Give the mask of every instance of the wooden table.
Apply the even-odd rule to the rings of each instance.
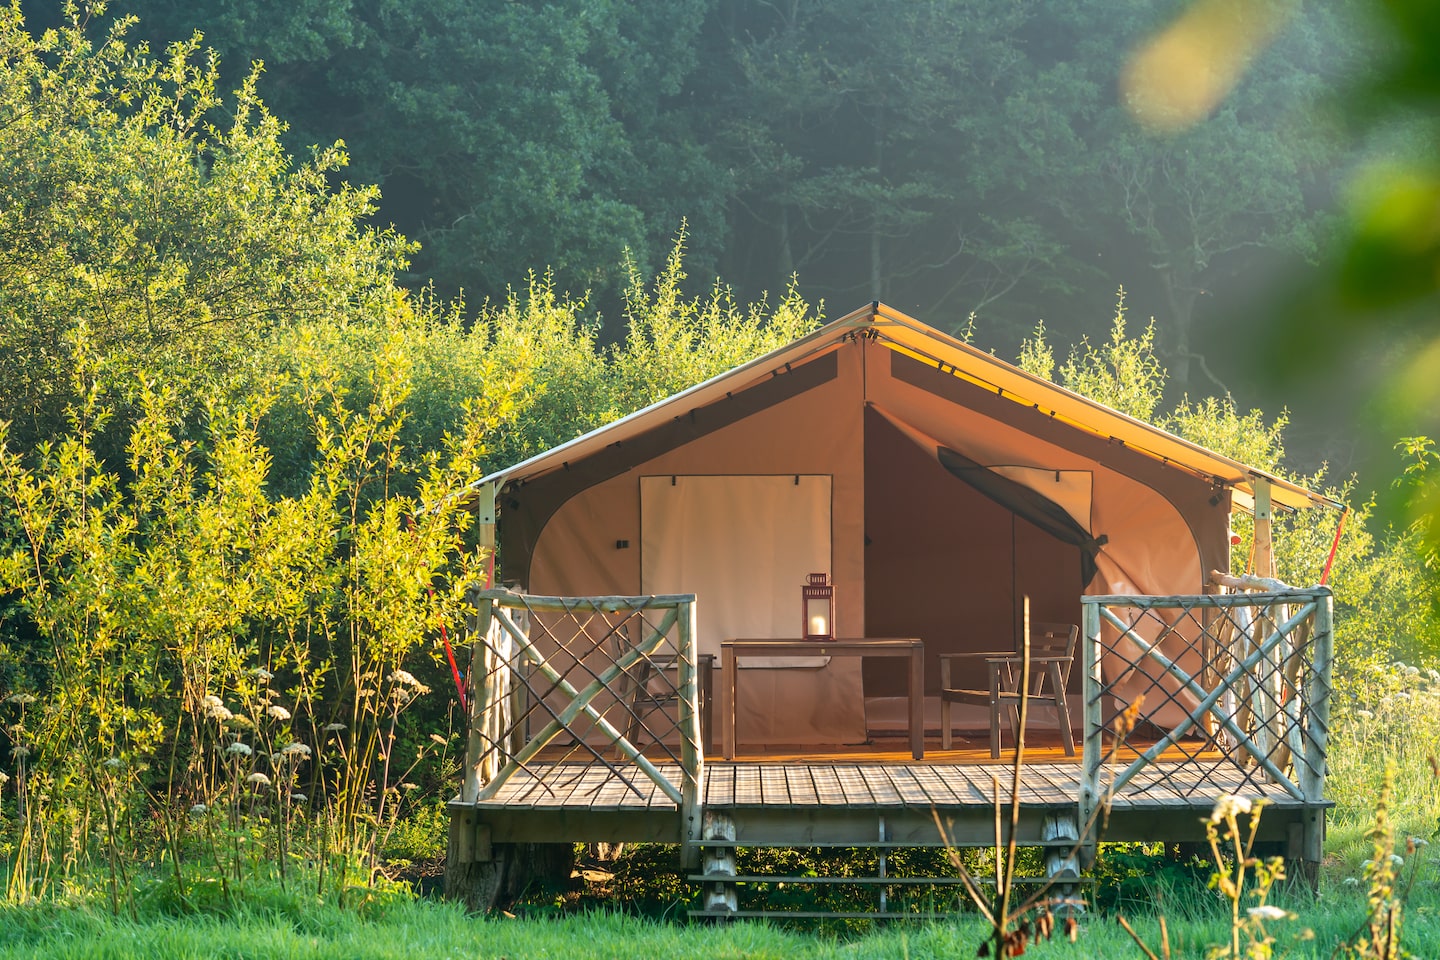
[[[909,729],[912,754],[915,759],[923,758],[924,742],[924,644],[920,639],[842,639],[828,641],[757,639],[734,639],[721,642],[722,662],[721,707],[722,757],[732,759],[736,752],[736,720],[737,660],[746,657],[804,658],[821,656],[886,657],[905,657],[909,659],[908,683]]]

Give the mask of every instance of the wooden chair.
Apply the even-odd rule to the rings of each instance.
[[[634,744],[644,728],[643,719],[656,710],[667,711],[679,704],[678,677],[679,660],[677,656],[660,654],[646,659],[634,667],[621,697],[626,704],[629,719],[625,731],[626,738]],[[701,749],[708,752],[711,724],[711,694],[714,654],[698,654],[697,659],[697,679],[700,713]]]
[[[1013,736],[1018,736],[1023,660],[1021,653],[940,654],[942,749],[952,748],[951,703],[986,705],[990,710],[990,742],[992,759],[1000,757],[1000,717],[1002,709],[1007,712]],[[1074,657],[1079,628],[1073,624],[1031,623],[1029,705],[1051,705],[1057,711],[1062,741],[1067,756],[1076,756],[1066,697],[1066,687]],[[962,658],[983,658],[987,667],[988,689],[961,688],[954,685],[953,661]]]

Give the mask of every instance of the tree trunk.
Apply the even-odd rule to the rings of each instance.
[[[485,913],[498,906],[510,904],[528,892],[537,889],[556,890],[569,888],[574,865],[574,846],[568,843],[503,843],[485,844],[478,850],[476,843],[463,843],[462,832],[476,829],[473,814],[451,816],[446,861],[444,895],[446,899],[459,901],[471,912]]]
[[[1188,271],[1171,270],[1162,271],[1162,279],[1169,306],[1172,341],[1172,352],[1168,367],[1169,379],[1172,386],[1182,392],[1188,390],[1190,379],[1190,369],[1192,354],[1192,329],[1194,308],[1199,292]]]

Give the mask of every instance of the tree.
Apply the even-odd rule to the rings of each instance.
[[[1089,161],[1085,176],[1073,182],[1084,198],[1062,210],[1077,246],[1093,260],[1101,257],[1117,280],[1155,290],[1164,309],[1157,317],[1161,349],[1167,358],[1173,385],[1182,391],[1192,385],[1191,364],[1196,361],[1206,373],[1205,336],[1195,330],[1198,300],[1259,265],[1274,264],[1278,254],[1313,262],[1332,216],[1327,212],[1339,159],[1337,131],[1319,109],[1331,90],[1329,64],[1346,59],[1352,44],[1341,17],[1324,4],[1300,6],[1237,82],[1230,96],[1204,114],[1171,124],[1152,99],[1169,74],[1189,68],[1162,58],[1151,64],[1142,54],[1126,75],[1119,98],[1113,97],[1113,80],[1096,76],[1095,122],[1083,128]],[[1207,27],[1224,35],[1263,35],[1274,28],[1275,5],[1227,2],[1205,4],[1223,24]],[[1111,73],[1145,35],[1121,32],[1109,57],[1096,57],[1093,49],[1076,48],[1076,56],[1090,67]],[[1118,20],[1153,30],[1152,4],[1136,4]],[[1113,22],[1118,14],[1112,3],[1090,8],[1089,14]]]
[[[638,4],[615,0],[567,0],[545,5],[492,0],[436,0],[421,5],[388,0],[288,3],[285,10],[211,0],[130,0],[149,35],[183,35],[199,29],[232,70],[255,59],[265,62],[267,100],[292,124],[291,149],[343,139],[354,153],[354,177],[384,189],[381,217],[422,244],[406,281],[417,288],[431,281],[447,297],[464,289],[472,300],[504,299],[509,284],[549,267],[563,288],[617,293],[626,280],[620,266],[627,248],[647,270],[657,265],[682,217],[689,217],[703,256],[711,258],[722,233],[724,178],[696,143],[689,113],[676,108],[681,83],[694,66],[693,41],[706,5],[704,0]]]
[[[35,40],[24,28],[17,3],[0,11],[0,383],[0,420],[12,421],[11,442],[24,448],[64,430],[66,409],[73,404],[71,332],[81,324],[104,364],[96,375],[109,403],[124,407],[138,398],[140,370],[167,382],[192,413],[201,394],[219,387],[270,329],[312,318],[373,309],[393,295],[392,277],[408,249],[398,237],[361,226],[373,208],[374,192],[329,183],[346,158],[340,146],[317,150],[309,162],[292,166],[280,144],[283,126],[260,104],[252,75],[228,104],[217,96],[215,63],[201,56],[197,39],[170,46],[162,58],[125,40],[132,21],[122,18],[92,41],[86,10],[71,5],[66,25]],[[229,113],[226,127],[210,124],[217,112]]]
[[[924,289],[935,306],[963,312],[992,304],[1058,261],[1061,251],[1024,197],[1045,180],[1042,157],[1067,137],[1060,113],[1041,104],[1042,92],[1064,90],[1027,55],[1025,32],[1041,13],[1042,4],[973,0],[908,5],[875,0],[773,4],[734,0],[718,5],[708,35],[704,61],[717,65],[698,94],[715,117],[715,148],[735,173],[735,216],[729,272],[743,276],[801,274],[811,286],[851,298],[894,299]],[[1021,139],[1007,133],[1024,128]]]

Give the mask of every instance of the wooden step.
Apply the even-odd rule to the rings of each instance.
[[[686,877],[688,882],[705,883],[789,883],[797,885],[844,884],[871,885],[959,885],[965,882],[959,877],[881,877],[868,875],[853,877],[823,877],[705,874],[693,874]],[[1054,878],[1055,886],[1087,885],[1095,883],[1092,877]],[[1013,877],[1012,883],[1018,885],[1034,885],[1047,883],[1049,878],[1037,877]],[[994,876],[976,876],[973,881],[980,886],[993,886],[995,882]]]

